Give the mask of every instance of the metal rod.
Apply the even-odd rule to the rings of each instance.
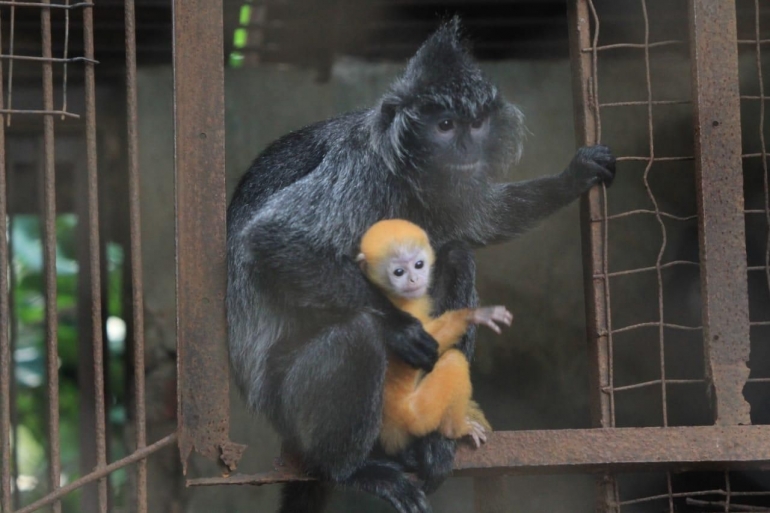
[[[99,62],[92,58],[84,57],[58,58],[53,57],[22,55],[0,54],[0,59],[12,61],[30,61],[35,62],[58,63],[65,63],[86,62],[96,64]]]
[[[760,12],[759,1],[755,0],[755,29],[756,45],[755,49],[758,80],[760,107],[759,132],[763,171],[764,198],[765,202],[764,207],[767,228],[766,237],[765,268],[766,280],[768,288],[768,292],[770,292],[770,172],[768,169],[768,157],[765,140],[765,132],[764,127],[766,107],[765,102],[768,98],[764,92],[764,83],[762,67],[762,51],[760,41]]]
[[[658,470],[738,470],[763,469],[770,465],[770,426],[765,425],[749,426],[707,426],[544,430],[495,432],[490,435],[487,443],[479,449],[459,447],[455,461],[455,477],[578,473],[636,472]],[[209,486],[229,484],[260,485],[311,479],[301,474],[273,471],[264,474],[188,479],[187,486]],[[679,495],[666,493],[663,498]]]
[[[91,303],[95,401],[97,465],[97,470],[105,467],[107,463],[104,367],[104,353],[102,321],[102,303],[99,224],[96,125],[95,72],[93,29],[93,9],[83,9],[84,52],[86,57],[85,76],[85,103],[86,149],[88,221],[89,242],[88,240],[89,260],[88,270],[91,280]],[[100,478],[98,484],[98,505],[101,513],[106,513],[108,506],[107,478]]]
[[[695,111],[696,180],[699,220],[699,241],[701,261],[701,285],[706,375],[711,383],[715,422],[721,425],[750,424],[750,407],[742,392],[749,373],[746,363],[749,358],[750,342],[742,162],[741,157],[741,135],[736,15],[735,0],[715,0],[708,2],[690,0],[692,82]]]
[[[17,114],[34,115],[53,116],[57,116],[68,117],[78,119],[81,117],[76,114],[51,109],[37,110],[9,109],[0,109],[0,114]]]
[[[229,441],[229,384],[222,376],[222,370],[228,368],[225,346],[226,328],[224,307],[226,278],[225,227],[224,82],[222,0],[173,0],[174,48],[175,181],[176,187],[177,354],[179,443],[184,472],[192,449],[212,460],[222,462],[221,456],[227,456],[226,465],[233,469],[244,448]]]
[[[606,200],[606,188],[593,187],[581,200],[581,221],[587,332],[590,360],[590,385],[592,422],[595,427],[614,427],[614,394],[605,392],[604,387],[613,387],[612,355],[613,349],[611,319],[609,310],[610,296],[607,256],[608,249],[604,243],[609,224]],[[600,25],[597,13],[591,0],[569,0],[568,5],[570,48],[575,106],[575,131],[578,145],[590,145],[601,141],[601,118],[598,93],[598,40]],[[596,479],[597,512],[610,513],[617,511],[612,505],[617,492],[617,482],[610,474],[604,474]],[[601,223],[592,223],[592,219],[603,219]],[[594,32],[591,34],[591,19],[594,23]],[[589,51],[581,50],[591,46]]]
[[[15,512],[16,513],[32,513],[49,504],[84,486],[104,478],[113,472],[117,470],[139,461],[144,460],[154,453],[167,446],[171,445],[177,441],[177,434],[173,433],[141,450],[136,451],[130,455],[114,462],[74,481],[60,488],[53,493]]]
[[[10,26],[9,49],[9,54],[14,55],[15,37],[15,7],[11,5],[10,12]],[[12,109],[13,75],[13,60],[10,60],[8,68],[8,96],[7,107]],[[11,120],[10,114],[7,118],[7,126],[10,126]]]
[[[4,120],[0,118],[0,228],[0,295],[0,510],[8,512],[12,511],[13,500],[11,486],[11,463],[12,459],[11,444],[11,381],[13,377],[13,366],[11,358],[11,344],[9,327],[11,323],[10,296],[13,292],[8,283],[10,258],[6,227],[8,210],[7,197],[5,137],[5,129]],[[3,104],[2,78],[3,70],[0,65],[0,108]],[[0,32],[0,46],[3,39]]]
[[[130,235],[130,257],[132,304],[134,389],[135,403],[134,420],[136,436],[136,449],[143,449],[146,445],[145,379],[144,338],[143,293],[140,203],[140,188],[138,158],[137,80],[136,73],[136,33],[134,0],[125,0],[125,7],[127,126]],[[136,469],[136,493],[135,500],[137,513],[147,513],[147,471],[146,460],[139,460]]]
[[[23,7],[39,8],[44,10],[57,9],[69,10],[81,8],[86,8],[93,7],[93,2],[81,2],[69,5],[57,4],[50,4],[50,1],[38,2],[25,2],[4,0],[0,0],[0,6]]]
[[[58,334],[56,266],[56,207],[55,174],[54,120],[51,116],[44,118],[44,130],[43,151],[44,155],[42,209],[43,217],[43,254],[45,297],[46,353],[48,413],[48,449],[49,481],[50,491],[54,492],[60,485],[59,397],[58,360]],[[52,64],[47,61],[43,63],[43,89],[45,110],[53,110],[53,87]],[[51,42],[50,9],[42,9],[41,14],[42,40],[42,53],[45,58],[51,58]],[[52,507],[53,513],[61,513],[61,502],[55,502]]]

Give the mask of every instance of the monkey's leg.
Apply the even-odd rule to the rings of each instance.
[[[440,358],[433,371],[425,376],[408,398],[405,405],[404,420],[410,433],[416,436],[423,436],[438,429],[451,438],[459,438],[470,432],[466,414],[471,395],[471,388],[468,362],[458,350],[450,350]]]
[[[369,460],[369,455],[378,437],[381,423],[383,387],[386,366],[385,333],[381,318],[373,314],[361,313],[322,331],[298,349],[282,357],[291,360],[279,386],[276,400],[280,402],[277,424],[287,439],[288,444],[298,452],[308,473],[325,482],[372,493],[391,503],[399,513],[430,513],[423,492],[408,479],[398,466]],[[322,505],[317,506],[310,501],[323,501],[323,489],[294,483],[287,491],[281,513],[320,513]],[[293,501],[288,494],[301,494]]]

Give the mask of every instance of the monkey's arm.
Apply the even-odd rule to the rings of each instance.
[[[430,371],[438,358],[437,344],[433,338],[424,331],[420,322],[410,315],[398,309],[373,285],[365,277],[351,257],[339,254],[334,248],[318,244],[315,238],[298,227],[275,217],[254,221],[243,234],[243,242],[250,251],[245,252],[250,276],[262,288],[286,306],[313,309],[335,315],[349,315],[355,312],[368,311],[382,317],[388,348],[409,365]]]
[[[600,183],[611,184],[615,174],[615,158],[605,146],[581,147],[567,168],[560,174],[519,182],[500,185],[495,191],[494,203],[489,221],[490,232],[486,233],[482,244],[506,240],[530,229],[537,223],[575,200],[593,186]]]
[[[439,317],[424,324],[425,330],[437,340],[439,347],[439,354],[454,346],[468,329],[469,324],[482,324],[487,326],[498,334],[501,332],[498,323],[510,325],[513,319],[512,314],[503,306],[488,307],[454,310],[446,312]]]

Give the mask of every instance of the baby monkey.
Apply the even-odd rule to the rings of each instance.
[[[417,318],[429,334],[438,342],[440,357],[433,370],[427,374],[394,357],[389,357],[384,389],[383,419],[380,440],[386,454],[395,454],[406,448],[412,437],[424,436],[437,430],[445,436],[454,439],[470,436],[477,448],[486,440],[486,432],[492,429],[478,404],[471,399],[472,390],[469,363],[461,352],[453,347],[466,332],[470,324],[483,324],[500,334],[498,323],[510,325],[514,316],[503,306],[464,309],[449,311],[436,318],[430,317],[434,307],[428,292],[435,255],[425,231],[413,223],[403,220],[396,219],[377,222],[364,235],[357,260],[368,279],[381,289],[395,306]]]

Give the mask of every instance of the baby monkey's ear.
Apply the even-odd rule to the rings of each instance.
[[[366,272],[367,266],[367,264],[364,253],[359,253],[355,260],[357,264],[358,262],[360,269],[361,267],[362,272]]]

